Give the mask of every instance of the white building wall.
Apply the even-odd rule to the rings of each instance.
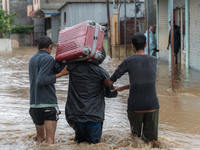
[[[189,5],[189,18],[190,22],[189,33],[189,38],[190,42],[189,47],[190,51],[189,52],[189,59],[190,67],[192,68],[200,71],[200,0],[190,0]]]
[[[163,60],[168,61],[168,57],[169,53],[167,49],[168,39],[169,34],[168,31],[168,0],[159,0],[158,3],[158,38],[159,36],[158,41],[158,49],[160,50],[159,53],[159,58]]]

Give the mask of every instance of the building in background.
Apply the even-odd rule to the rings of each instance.
[[[28,12],[27,15],[28,17],[32,17],[34,21],[34,41],[37,42],[37,39],[42,36],[46,35],[52,38],[52,42],[57,43],[60,29],[60,14],[58,11],[59,8],[64,4],[65,4],[66,0],[28,0],[29,2],[28,6],[27,7]]]
[[[58,10],[61,14],[61,29],[67,28],[82,22],[86,20],[92,20],[102,25],[107,25],[107,11],[106,0],[67,0],[65,4]],[[111,32],[112,46],[116,47],[117,44],[120,43],[120,45],[124,45],[124,1],[121,1],[120,6],[120,17],[119,28],[120,32],[119,33],[120,38],[118,41],[118,26],[117,15],[118,11],[117,6],[117,1],[109,0],[109,6],[110,14],[111,22],[110,20],[111,28]],[[134,0],[127,0],[126,7],[127,30],[127,35],[128,45],[132,45],[130,41],[131,37],[135,32],[134,27],[135,7]],[[144,2],[142,1],[137,0],[137,12],[138,32],[144,32]],[[107,34],[105,34],[104,43],[108,43],[107,36]],[[105,49],[108,50],[108,45],[104,44]],[[123,58],[124,53],[121,53]],[[155,24],[156,22],[156,18],[154,18],[155,20]],[[112,49],[115,51],[115,48]],[[132,49],[130,49],[131,51],[132,53]],[[116,55],[113,56],[116,57]]]
[[[63,29],[67,27],[70,27],[74,25],[82,22],[86,20],[93,20],[101,24],[107,24],[107,12],[106,1],[104,0],[86,0],[81,2],[81,0],[68,0],[59,10],[59,11],[61,14],[61,28]],[[126,3],[127,11],[127,17],[130,18],[134,17],[135,15],[135,11],[134,13],[135,7],[133,2],[129,0],[130,1],[127,0],[127,5]],[[110,0],[109,7],[110,13],[110,17],[112,17],[112,14],[117,14],[116,3],[113,3],[113,0]],[[140,5],[140,10],[137,15],[139,16],[137,17],[143,17],[144,13],[144,3],[139,3]],[[120,16],[121,20],[123,20],[124,14],[124,4],[125,3],[121,2]]]
[[[28,0],[2,0],[2,9],[8,12],[8,14],[11,14],[16,13],[17,15],[15,17],[14,21],[13,26],[17,25],[18,26],[17,28],[23,27],[26,26],[32,26],[33,24],[33,19],[28,17],[27,16],[27,9],[22,9],[25,8],[26,8],[28,4]],[[21,33],[10,33],[9,36],[9,37],[11,41],[12,48],[18,48],[20,46],[31,46],[32,42],[33,42],[32,38],[33,36],[31,32],[25,34]],[[19,30],[17,31],[19,32]],[[23,32],[22,30],[21,32]]]
[[[174,16],[175,24],[181,27],[181,48],[179,51],[178,58],[179,56],[178,62],[182,64],[187,68],[192,68],[200,71],[200,58],[199,60],[200,54],[200,18],[199,20],[200,12],[200,1],[198,0],[174,0],[174,7],[173,12],[174,10]],[[157,34],[158,38],[158,49],[160,50],[159,54],[159,58],[163,60],[165,60],[171,62],[171,51],[167,51],[168,36],[170,28],[169,24],[171,11],[170,13],[170,0],[157,0],[157,20],[158,30]]]
[[[25,8],[26,8],[28,4],[28,0],[2,0],[2,6],[3,10],[7,11],[9,14],[16,13],[17,13],[17,15],[14,20],[14,25],[19,25],[24,26],[29,25],[33,25],[33,21],[32,18],[27,17],[27,9],[22,9]]]

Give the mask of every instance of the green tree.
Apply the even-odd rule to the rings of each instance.
[[[8,35],[9,33],[10,28],[13,23],[14,23],[13,21],[16,15],[17,15],[16,13],[10,14],[8,14],[8,12],[3,10],[0,6],[0,38],[2,38]],[[2,1],[3,0],[0,0],[0,4]]]

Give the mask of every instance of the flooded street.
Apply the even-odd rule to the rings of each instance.
[[[35,141],[36,135],[35,127],[29,114],[29,89],[28,66],[28,62],[31,56],[37,52],[37,47],[21,47],[23,48],[13,50],[12,52],[1,52],[0,59],[0,114],[1,118],[0,125],[0,150],[12,149],[29,150],[31,149],[36,150],[40,149],[57,150],[100,150],[117,149],[121,150],[144,149],[150,149],[149,145],[145,144],[139,139],[135,139],[131,134],[126,111],[127,107],[128,90],[119,93],[117,98],[107,99],[106,100],[105,120],[103,126],[103,133],[100,144],[90,145],[86,143],[77,144],[73,141],[74,135],[74,131],[67,123],[65,119],[64,110],[67,97],[68,87],[68,77],[62,77],[57,80],[56,86],[58,102],[61,113],[58,123],[54,145],[49,145],[45,143],[38,143]],[[154,147],[160,149],[200,149],[200,78],[200,72],[191,69],[187,70],[179,65],[175,66],[175,93],[170,90],[171,85],[170,68],[167,62],[161,61],[159,60],[157,72],[157,79],[156,88],[158,97],[160,104],[160,109],[158,141],[154,143]],[[109,73],[111,75],[120,63],[115,59],[109,59],[108,56],[102,65]],[[117,81],[115,85],[123,85],[128,83],[128,74],[127,74]],[[55,47],[52,56],[55,57]]]

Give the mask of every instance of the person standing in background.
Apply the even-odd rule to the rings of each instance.
[[[179,51],[180,45],[180,27],[176,25],[175,26],[175,21],[173,21],[174,29],[174,60],[175,64],[179,63],[177,61],[177,55]],[[169,37],[167,49],[168,50],[169,50],[169,46],[171,43],[171,30],[170,28]],[[169,21],[170,27],[171,25],[171,21]]]
[[[155,32],[156,34],[156,26],[150,26],[149,33],[149,45],[150,49],[149,47],[150,53],[150,55],[155,56],[156,52],[158,52],[157,47],[157,41],[155,37],[154,36]],[[146,31],[146,34],[145,32],[147,46],[145,48],[145,53],[148,54],[148,31]]]

